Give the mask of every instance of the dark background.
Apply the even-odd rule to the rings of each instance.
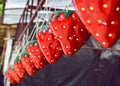
[[[120,86],[120,48],[119,40],[117,43],[113,48],[108,49],[104,49],[100,50],[101,48],[98,44],[94,39],[90,38],[90,39],[86,45],[89,46],[95,45],[94,46],[94,48],[86,48],[84,47],[80,49],[77,53],[70,57],[66,57],[64,54],[60,59],[59,61],[52,65],[48,65],[42,69],[37,72],[34,76],[31,76],[27,75],[23,81],[19,84],[15,84],[12,86]]]

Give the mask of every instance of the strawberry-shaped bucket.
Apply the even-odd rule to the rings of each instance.
[[[51,29],[47,26],[42,26],[40,27],[39,28],[39,29],[36,35],[37,40],[41,50],[43,54],[49,63],[52,64],[56,62],[63,54],[63,52],[61,46],[59,42],[54,35],[50,32],[48,31]]]
[[[29,54],[29,55],[33,62],[36,68],[39,69],[43,68],[44,66],[48,64],[48,63],[40,48],[38,44],[37,40],[32,40],[28,42],[27,47],[28,48],[26,48]]]
[[[27,72],[30,76],[34,75],[38,70],[36,68],[32,60],[29,56],[28,52],[24,51],[26,52],[22,52],[21,55],[21,60],[23,65]]]
[[[14,62],[14,69],[18,75],[21,79],[25,79],[23,78],[25,77],[27,72],[26,71],[20,59],[19,60],[18,56]]]
[[[92,35],[99,43],[102,47],[107,48],[111,47],[115,44],[118,39],[120,35],[120,0],[72,0],[73,4],[78,15],[81,20],[84,24],[87,29]]]
[[[51,29],[53,33],[59,41],[62,47],[63,51],[66,56],[71,56],[79,50],[87,41],[90,35],[80,20],[76,13],[76,12],[69,10],[65,11],[67,10],[62,10],[64,11],[57,11],[53,13],[51,19],[52,19],[50,25],[50,29]]]

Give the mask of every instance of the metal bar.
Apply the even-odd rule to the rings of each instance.
[[[50,8],[50,11],[59,10],[61,9],[57,9],[49,7],[43,7],[41,8],[43,11],[45,8],[49,10]],[[30,9],[34,9],[34,11],[37,7],[38,6],[34,6],[28,5],[29,10]],[[39,9],[39,10],[40,10],[40,9]]]
[[[6,8],[3,10],[20,10],[25,8]]]
[[[30,12],[30,19],[32,17],[32,13],[33,9],[31,9]],[[31,6],[32,5],[33,7],[33,2],[35,1],[32,0]],[[29,5],[28,4],[28,6],[29,6]]]
[[[28,17],[28,9],[26,9],[25,17],[25,21],[24,21],[26,24]]]
[[[25,19],[24,23],[26,23],[28,18],[28,7],[27,7],[24,15],[25,15]],[[27,6],[28,6],[30,2],[30,0],[28,0]]]
[[[24,9],[21,17],[20,16],[19,24],[21,22],[22,18],[23,17],[26,10],[27,9],[25,9],[27,5],[28,7],[29,0],[27,0],[27,2]]]
[[[33,21],[37,15],[37,14],[39,10],[39,8],[40,10],[45,2],[45,0],[41,0],[39,3],[39,4],[36,9],[35,12],[31,18],[29,23],[28,23],[19,37],[16,43],[17,44],[19,40],[20,42],[20,40],[25,32],[26,30],[27,29],[28,29],[31,24],[32,22],[33,24]]]

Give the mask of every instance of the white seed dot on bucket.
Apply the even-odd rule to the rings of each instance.
[[[98,32],[97,34],[96,32],[96,36],[99,36]]]
[[[103,45],[106,45],[106,42],[102,42]]]
[[[76,27],[77,26],[73,26],[74,30]]]
[[[89,20],[87,20],[87,23],[90,24],[92,22]]]
[[[81,7],[81,11],[85,11],[85,8],[83,7]]]
[[[108,8],[108,4],[103,4],[103,8]]]
[[[92,12],[94,9],[91,5],[89,8]]]
[[[66,46],[66,48],[69,48],[69,46]]]
[[[116,7],[116,11],[120,11],[120,7]]]
[[[114,35],[111,33],[109,33],[108,36],[111,37]]]
[[[97,21],[99,22],[97,23],[102,24],[102,21],[100,20]]]
[[[114,25],[115,23],[115,21],[111,21],[111,24]]]
[[[66,28],[65,24],[64,26],[63,24],[63,28]]]

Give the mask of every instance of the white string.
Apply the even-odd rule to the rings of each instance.
[[[56,3],[55,5],[55,10],[53,11],[56,11],[57,5]],[[53,0],[53,2],[56,2],[56,0]]]
[[[23,36],[22,36],[22,41],[19,41],[18,45],[16,45],[14,46],[13,54],[12,55],[13,55],[11,59],[12,60],[12,58],[15,58],[14,56],[14,54],[16,55],[16,58],[18,55],[19,59],[21,59],[20,53],[24,51],[25,48],[27,43],[27,45],[30,40],[33,40],[34,37],[36,33],[35,29],[36,29],[36,27],[39,28],[37,26],[39,26],[40,23],[40,26],[43,26],[45,24],[46,21],[45,19],[43,20],[42,24],[40,22],[38,22],[38,13],[36,18],[37,18],[37,21],[36,24],[34,26],[30,34],[29,34],[29,29],[26,30],[25,33],[23,34]],[[47,11],[47,12],[51,10],[51,8],[49,9],[48,8],[46,9],[45,7],[43,11]],[[44,13],[40,16],[41,19],[44,18]],[[48,16],[48,13],[45,14],[46,17],[50,17]],[[18,49],[18,47],[20,48]],[[28,35],[30,35],[28,36]],[[24,45],[22,46],[22,45]],[[16,52],[14,53],[14,52]],[[47,0],[46,0],[47,1]],[[48,21],[47,21],[48,22]],[[39,23],[39,24],[38,24]],[[17,53],[16,53],[17,52]]]
[[[28,45],[28,43],[31,39],[32,41],[36,33],[35,30],[38,24],[38,14],[37,15],[36,19],[37,17],[36,21],[37,19],[37,21],[32,30],[28,38],[26,36],[26,40],[24,40],[24,37],[26,33],[23,35],[23,40],[25,41],[20,41],[25,43],[23,43],[24,47],[19,48],[21,49],[17,52],[20,53],[20,51],[22,48],[25,49],[26,45],[27,43]],[[27,29],[27,34],[30,32],[28,30],[30,29]],[[45,22],[44,20],[43,25]],[[21,52],[24,51],[23,49]],[[44,14],[41,15],[44,16]],[[44,8],[44,10],[45,10],[45,9]]]
[[[38,28],[37,26],[39,25],[37,24],[41,22],[38,22],[38,16],[39,18],[38,14],[40,13],[37,13],[36,22],[36,23],[28,39],[28,41],[30,41],[30,37],[32,41],[36,33],[35,30],[36,26]],[[44,13],[40,16],[41,20],[44,16]],[[44,10],[45,12],[47,10],[48,11],[47,7],[46,9],[45,7]],[[45,20],[42,21],[44,21],[42,25],[45,23]],[[46,0],[46,1],[47,1],[48,0]],[[41,16],[42,16],[42,17],[41,18]]]
[[[34,38],[36,31],[35,33],[35,28],[38,28],[39,23],[40,23],[38,19],[39,19],[39,14],[38,16],[39,13],[38,11],[36,19],[36,25],[34,27],[34,31],[32,33],[33,36],[32,35],[32,39],[30,35],[29,39],[30,37],[32,41],[33,38]],[[40,17],[40,19],[44,21],[43,19],[44,15],[43,13]],[[45,8],[44,9],[45,11]],[[42,17],[41,18],[41,16],[42,16]]]
[[[46,17],[48,17],[48,8],[49,10],[48,5],[48,0],[46,0],[46,4],[47,8],[46,7],[47,14],[46,12]]]
[[[46,22],[48,22],[50,16],[49,16],[44,17],[47,19],[47,17],[49,18],[48,19],[47,21],[44,19],[43,20],[42,24],[37,27],[41,26],[42,27],[45,23]],[[48,11],[47,12],[51,10],[51,6],[49,9],[44,9],[44,11]],[[44,14],[47,15],[48,15],[48,13]],[[41,18],[41,17],[40,16],[40,18]]]
[[[33,37],[32,35],[31,40],[33,40],[35,36],[36,32],[37,22],[35,26],[34,26]]]

